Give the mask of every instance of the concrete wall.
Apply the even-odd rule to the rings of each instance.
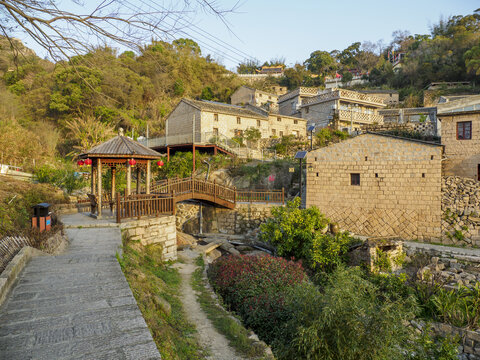
[[[375,236],[397,236],[406,239],[432,240],[441,238],[441,167],[442,147],[389,137],[370,134],[365,134],[309,153],[307,157],[307,173],[306,206],[316,206],[332,220],[339,223],[340,227],[360,235]],[[351,185],[351,173],[360,174],[360,186]]]
[[[448,176],[451,175],[466,177],[477,180],[478,178],[478,167],[480,163],[480,112],[476,113],[469,113],[454,115],[438,115],[441,121],[442,127],[442,144],[445,145],[445,153],[446,159],[443,164],[444,175]],[[457,140],[457,122],[472,121],[472,134],[470,140]]]
[[[122,223],[120,227],[123,235],[130,236],[132,240],[139,240],[142,245],[159,244],[163,246],[163,260],[177,260],[176,228],[175,223],[176,220],[174,215],[160,217],[141,220],[135,220]]]
[[[269,117],[269,126],[270,136],[276,136],[297,135],[297,137],[306,137],[306,125],[307,121],[304,119],[285,116],[278,114],[270,114]]]
[[[231,138],[235,136],[235,130],[240,130],[244,131],[251,127],[258,128],[261,133],[263,138],[269,137],[269,124],[267,119],[260,116],[258,118],[217,113],[201,111],[201,132],[206,133],[213,132],[214,127],[218,129],[219,133]],[[214,114],[218,114],[218,121],[214,121]],[[240,117],[240,124],[237,123],[237,117]],[[258,126],[258,122],[260,122],[260,126]]]

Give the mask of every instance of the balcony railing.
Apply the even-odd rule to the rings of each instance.
[[[340,121],[352,121],[357,123],[368,124],[372,124],[376,123],[381,124],[383,123],[383,115],[364,113],[359,112],[344,110],[339,110],[338,113],[338,117]]]
[[[361,103],[366,103],[383,107],[385,104],[384,100],[378,97],[373,96],[366,94],[348,90],[342,89],[336,89],[336,90],[323,93],[310,99],[305,99],[302,105],[303,106],[315,103],[338,99],[342,100],[349,100]]]

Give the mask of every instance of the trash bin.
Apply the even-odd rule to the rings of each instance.
[[[51,230],[52,222],[52,215],[50,211],[49,212],[51,204],[47,203],[41,203],[33,206],[32,228],[38,228],[40,232],[47,231]]]

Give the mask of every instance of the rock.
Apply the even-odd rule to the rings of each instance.
[[[171,312],[171,306],[169,302],[163,298],[157,295],[156,294],[153,298],[153,301],[156,305],[165,315],[170,316]]]
[[[219,250],[215,249],[211,251],[206,255],[213,261],[217,259],[222,256],[222,254]]]
[[[436,265],[436,263],[437,265],[439,261],[439,257],[432,257],[431,259],[432,263]]]

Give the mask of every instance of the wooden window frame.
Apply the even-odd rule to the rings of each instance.
[[[237,124],[241,124],[241,117],[237,117]]]
[[[218,114],[214,114],[214,121],[217,122],[218,122]]]
[[[360,178],[360,173],[350,173],[350,182],[351,186],[360,186],[361,181]]]
[[[460,122],[457,122],[456,125],[456,139],[459,140],[471,140],[472,138],[472,121],[464,121]],[[470,129],[469,130],[469,136],[467,139],[465,136],[465,124],[469,124]],[[463,134],[460,134],[459,128],[461,123],[463,125],[461,133]],[[462,137],[459,136],[461,135]]]
[[[260,129],[261,125],[261,120],[257,120],[257,127],[259,127]]]

